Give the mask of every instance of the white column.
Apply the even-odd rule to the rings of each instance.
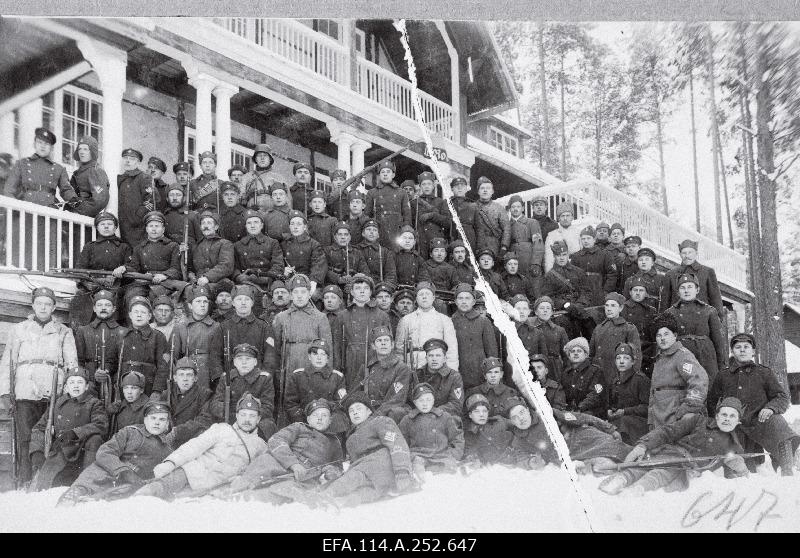
[[[354,175],[363,170],[365,165],[364,162],[364,155],[366,150],[373,145],[370,143],[360,139],[356,139],[351,148],[352,152],[352,171]]]
[[[218,84],[217,80],[211,76],[207,74],[199,72],[193,76],[190,74],[189,84],[196,88],[195,118],[196,132],[196,139],[195,144],[196,148],[195,159],[199,169],[199,154],[205,151],[211,151],[213,143],[212,116],[212,112],[211,95],[213,90]]]
[[[35,129],[42,126],[42,112],[43,104],[40,97],[22,106],[18,109],[19,123],[19,157],[23,157],[31,155],[34,149],[34,145]]]
[[[10,153],[18,159],[16,151],[15,153],[14,138],[14,111],[0,115],[0,153]]]
[[[353,143],[357,141],[355,137],[347,133],[340,132],[330,138],[332,142],[338,146],[337,168],[346,171],[348,176],[352,176],[351,157],[351,148]]]
[[[123,149],[123,124],[122,101],[126,85],[127,53],[104,43],[86,38],[76,41],[84,57],[91,65],[99,79],[103,96],[102,147],[102,163],[110,181],[109,201],[106,209],[116,215],[118,211],[118,201],[117,178],[120,168],[121,153]]]
[[[217,171],[217,175],[227,180],[227,173],[231,166],[231,128],[230,105],[231,97],[239,91],[239,88],[228,83],[220,82],[213,90],[216,100],[215,127],[216,137]]]

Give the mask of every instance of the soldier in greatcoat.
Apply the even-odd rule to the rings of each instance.
[[[224,362],[224,342],[222,326],[209,315],[209,310],[211,293],[208,286],[196,286],[187,288],[186,300],[189,306],[189,311],[183,321],[175,326],[172,339],[175,347],[173,358],[187,357],[195,361],[198,373],[198,382],[201,388],[214,388],[223,372]]]
[[[199,212],[208,210],[214,212],[219,212],[222,205],[221,195],[222,196],[220,180],[216,176],[217,157],[213,152],[205,151],[198,156],[201,169],[201,175],[195,178],[190,181],[190,208]]]
[[[616,375],[616,368],[614,362],[615,348],[620,343],[628,343],[634,348],[635,360],[641,366],[641,345],[638,331],[635,326],[624,319],[620,315],[625,299],[622,295],[612,291],[606,295],[604,308],[606,319],[594,329],[590,342],[590,355],[592,362],[603,371],[605,385],[609,385]]]
[[[375,188],[368,191],[366,202],[366,214],[377,221],[380,228],[380,242],[385,247],[394,248],[397,238],[401,232],[401,227],[405,225],[411,226],[412,222],[411,208],[408,196],[394,180],[396,170],[393,161],[387,161],[380,164],[376,170],[378,174],[378,180]]]
[[[497,339],[491,320],[475,308],[475,294],[470,284],[462,283],[455,288],[455,301],[457,309],[452,316],[452,320],[458,345],[458,352],[459,370],[465,389],[470,389],[480,384],[484,381],[481,364],[485,358],[499,356]]]
[[[664,309],[674,304],[680,299],[680,276],[687,274],[692,274],[697,278],[698,290],[697,299],[713,307],[717,312],[721,321],[724,317],[722,300],[715,270],[698,262],[698,241],[685,240],[679,244],[679,251],[681,258],[681,263],[665,274],[664,293]]]

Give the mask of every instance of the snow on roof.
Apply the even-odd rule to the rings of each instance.
[[[785,341],[785,347],[787,366],[787,372],[791,373],[800,372],[800,347],[788,341]]]

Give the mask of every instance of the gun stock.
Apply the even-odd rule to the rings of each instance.
[[[58,366],[54,364],[52,374],[51,391],[49,401],[48,413],[45,431],[44,448],[44,452],[45,458],[49,457],[55,435],[54,426],[55,405],[58,387]]]

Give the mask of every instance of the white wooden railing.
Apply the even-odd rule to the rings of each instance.
[[[45,271],[60,267],[75,267],[84,244],[95,239],[96,232],[93,218],[0,195],[0,265],[31,270]]]
[[[747,287],[747,264],[746,257],[670,219],[661,213],[643,204],[623,193],[594,180],[576,180],[557,185],[546,186],[517,193],[526,203],[526,215],[532,215],[532,197],[543,196],[548,199],[548,214],[554,217],[557,204],[565,201],[571,204],[576,211],[575,218],[597,223],[604,221],[610,224],[617,222],[625,226],[626,234],[640,236],[646,246],[650,247],[659,255],[675,263],[679,263],[678,244],[687,238],[698,241],[699,261],[716,269],[718,280],[746,293],[751,293]],[[505,205],[510,195],[496,201]]]

